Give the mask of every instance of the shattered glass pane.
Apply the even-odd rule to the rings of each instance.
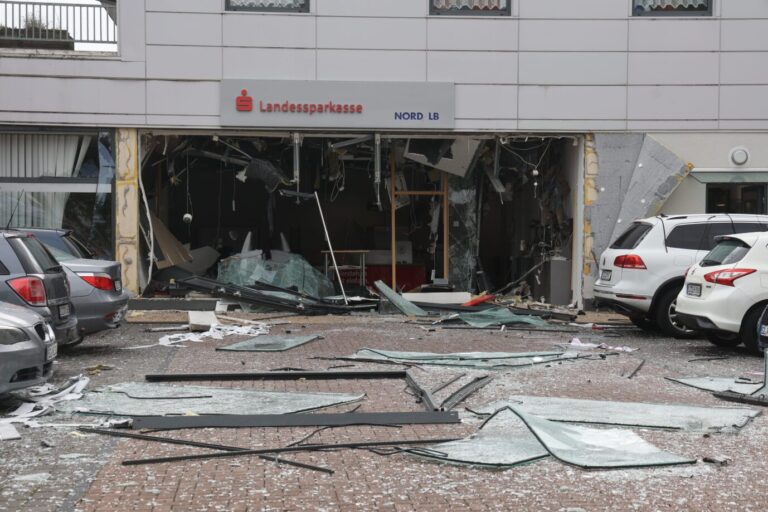
[[[101,388],[85,394],[80,401],[62,402],[56,405],[57,410],[68,412],[86,412],[122,416],[150,416],[200,414],[230,414],[234,415],[287,414],[313,410],[334,405],[362,400],[364,394],[270,392],[197,386],[176,386],[148,383],[123,383]]]
[[[481,369],[499,369],[509,367],[529,366],[567,359],[573,359],[579,357],[574,353],[552,352],[525,352],[517,353],[495,352],[450,353],[446,354],[419,352],[407,352],[387,351],[364,348],[347,358],[354,359],[376,361],[387,361],[413,364],[464,367],[469,367]]]
[[[261,336],[230,345],[217,348],[218,351],[241,351],[264,352],[276,352],[288,350],[321,338],[321,336],[313,335],[311,336],[288,337],[282,336]]]
[[[750,395],[762,387],[762,383],[756,383],[744,382],[734,378],[714,377],[692,377],[690,378],[668,378],[668,380],[699,389],[715,392],[721,392],[730,391],[738,393]]]
[[[429,314],[422,309],[401,296],[381,281],[376,281],[374,284],[377,289],[381,293],[402,313],[407,316],[426,316]]]
[[[498,326],[510,324],[526,324],[538,326],[549,326],[548,322],[540,317],[529,315],[520,315],[512,313],[508,308],[500,307],[477,312],[465,313],[459,313],[458,318],[473,327],[479,327],[481,328],[493,326]]]
[[[696,459],[686,458],[664,451],[645,441],[632,431],[616,429],[599,429],[554,422],[513,409],[512,410],[525,422],[538,439],[554,457],[563,462],[584,468],[626,468],[696,463]]]
[[[535,461],[550,455],[547,451],[519,418],[511,411],[506,409],[501,411],[485,422],[478,432],[462,440],[432,445],[428,449],[411,452],[416,456],[442,462],[500,469],[510,468],[519,465]]]
[[[683,405],[674,405],[573,399],[563,398],[523,396],[513,396],[488,404],[476,410],[477,413],[490,414],[504,407],[513,407],[517,410],[553,421],[565,422],[679,429],[689,431],[715,431],[743,427],[753,418],[760,414],[760,410],[744,407],[703,407]]]
[[[325,297],[335,294],[334,286],[327,277],[313,267],[301,255],[280,251],[272,251],[272,260],[264,260],[262,251],[253,251],[233,256],[219,262],[218,271],[218,280],[225,283],[230,283],[245,286],[250,286],[257,282],[265,283],[284,288],[293,288],[302,293],[316,297]]]

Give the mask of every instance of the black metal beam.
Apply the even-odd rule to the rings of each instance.
[[[456,412],[441,412],[433,411],[425,412],[417,411],[415,412],[353,413],[327,414],[285,414],[263,415],[212,415],[190,416],[159,416],[135,417],[132,424],[134,429],[160,429],[207,428],[289,427],[321,426],[390,425],[413,424],[448,424],[461,422]]]
[[[354,449],[387,446],[434,444],[456,441],[460,438],[438,438],[436,439],[408,440],[401,440],[366,442],[334,444],[317,444],[268,449],[234,451],[169,457],[127,460],[123,461],[121,465],[137,465],[174,462],[243,456],[312,451],[318,451],[338,449]]]
[[[117,437],[136,439],[145,441],[196,447],[225,451],[230,451],[234,452],[247,450],[247,448],[238,447],[170,438],[135,433],[85,427],[79,427],[78,430],[82,432]],[[282,459],[268,455],[258,455],[261,459],[285,464],[301,468],[322,472],[329,474],[334,474],[334,471],[328,468]]]
[[[262,380],[266,381],[273,380],[329,380],[352,379],[402,379],[407,377],[407,371],[392,371],[379,370],[375,371],[345,371],[341,372],[325,371],[283,371],[271,372],[237,373],[161,374],[145,374],[145,380],[151,382],[203,381],[209,381]]]
[[[449,411],[459,403],[478,390],[485,386],[493,380],[492,376],[487,375],[478,378],[461,387],[461,388],[444,400],[441,404],[441,410]]]
[[[413,377],[410,372],[406,370],[405,373],[406,384],[417,394],[417,397],[421,400],[427,411],[439,411],[441,409],[436,403],[430,391],[420,385]]]

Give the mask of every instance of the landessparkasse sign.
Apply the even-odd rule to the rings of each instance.
[[[455,92],[453,83],[402,82],[279,81],[227,79],[221,82],[221,111],[220,120],[222,126],[269,128],[356,128],[379,129],[452,129],[454,125]]]

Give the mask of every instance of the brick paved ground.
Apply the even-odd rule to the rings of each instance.
[[[675,453],[689,457],[728,456],[731,464],[722,467],[700,462],[692,466],[610,471],[583,471],[550,459],[505,471],[495,471],[440,465],[403,455],[381,456],[363,450],[293,454],[286,458],[332,468],[337,473],[328,475],[248,457],[241,457],[145,466],[121,466],[124,459],[206,452],[195,448],[72,434],[72,428],[22,429],[22,441],[0,443],[0,510],[162,511],[233,510],[764,510],[768,501],[768,487],[760,476],[767,474],[766,448],[768,421],[761,415],[739,434],[705,434],[641,429],[636,431],[646,440]],[[60,380],[98,362],[119,367],[94,376],[92,386],[141,379],[146,372],[260,371],[287,366],[318,370],[345,363],[312,358],[348,355],[363,347],[441,352],[548,350],[569,340],[572,334],[443,330],[427,332],[396,317],[292,318],[292,324],[272,328],[275,335],[283,332],[321,334],[326,338],[284,353],[215,353],[214,347],[238,341],[238,337],[189,345],[185,348],[156,347],[136,350],[122,349],[155,341],[159,335],[143,333],[144,326],[134,324],[106,334],[61,357],[57,372]],[[656,338],[631,329],[619,338],[588,332],[579,339],[640,347],[639,352],[595,360],[562,363],[505,372],[461,405],[471,408],[514,394],[707,405],[724,405],[706,393],[667,381],[664,377],[685,375],[760,376],[761,360],[738,351],[723,352],[702,340],[682,341]],[[199,383],[205,385],[292,391],[366,392],[360,411],[393,411],[422,410],[398,380]],[[468,436],[479,423],[465,412],[462,425],[338,428],[317,433],[313,441],[336,443],[354,441]],[[312,432],[314,428],[188,430],[157,434],[253,448],[286,445]],[[439,382],[455,370],[432,367],[413,371],[424,382]],[[695,357],[729,355],[727,360],[688,362]],[[625,378],[643,358],[648,361],[634,379]],[[46,418],[60,422],[91,422],[91,418]],[[46,481],[20,481],[16,478],[38,474]],[[327,412],[344,412],[354,406],[331,407]],[[355,368],[378,368],[382,366],[360,363]],[[44,438],[55,447],[40,446]]]

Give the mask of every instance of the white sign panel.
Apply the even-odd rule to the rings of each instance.
[[[452,129],[454,125],[455,92],[453,83],[399,82],[354,82],[243,80],[230,79],[221,81],[221,126],[271,128],[349,128],[418,130],[431,129]]]

